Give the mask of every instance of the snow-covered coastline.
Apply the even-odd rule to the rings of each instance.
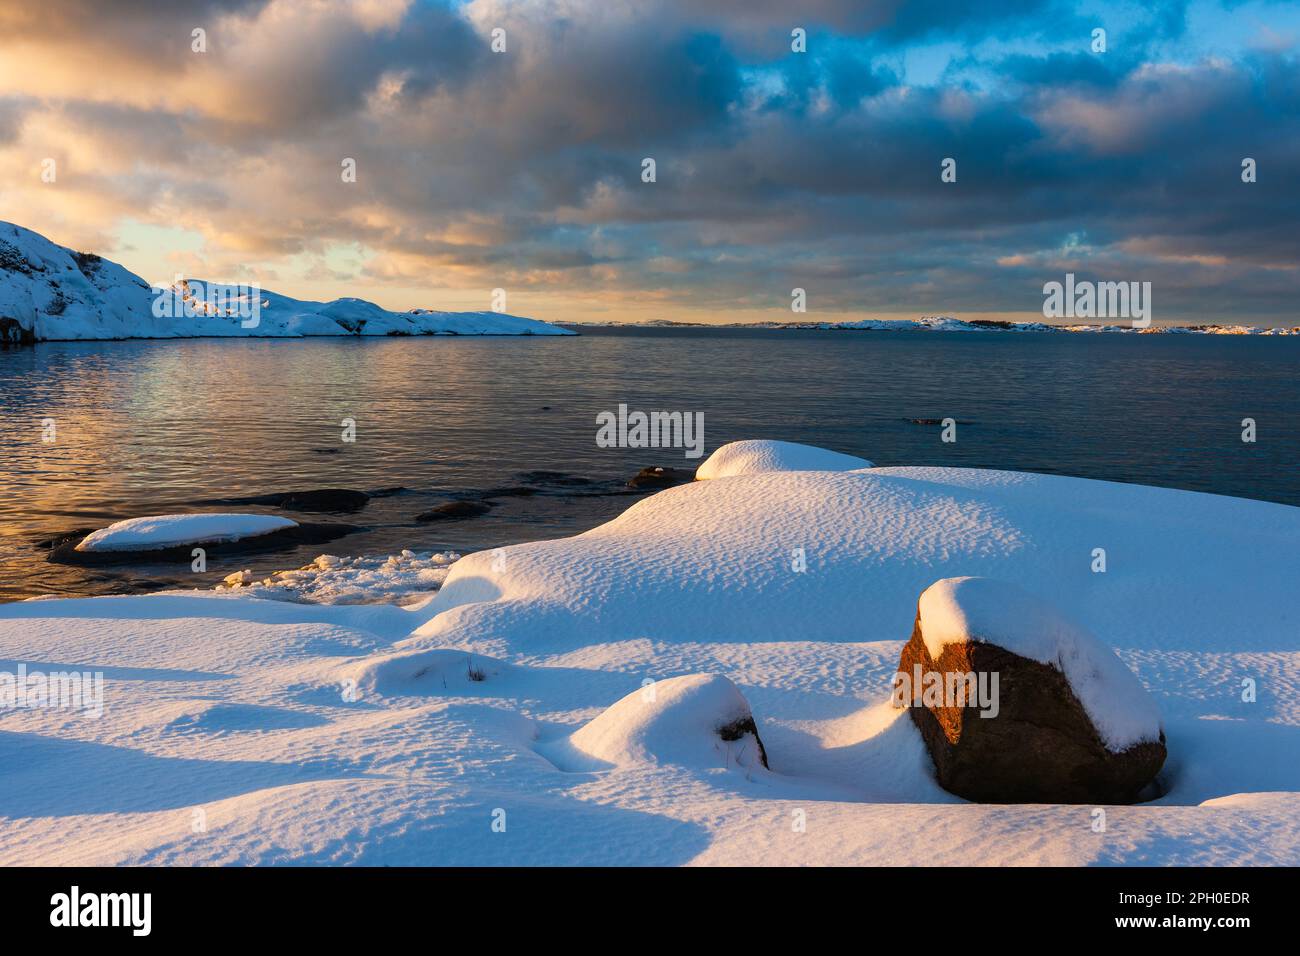
[[[578,536],[471,554],[453,563],[439,592],[410,604],[328,606],[242,596],[240,590],[22,602],[0,607],[0,669],[104,671],[103,716],[93,719],[65,709],[33,707],[0,710],[0,742],[12,767],[0,789],[4,863],[729,864],[1300,864],[1300,594],[1291,586],[1300,538],[1300,508],[1191,492],[1024,473],[924,467],[858,467],[816,449],[760,444],[718,449],[712,477],[643,498],[613,521]],[[938,788],[916,728],[889,704],[890,684],[923,590],[957,574],[1008,580],[1062,609],[1113,650],[1157,703],[1170,750],[1156,801],[1106,809],[1102,829],[1092,806],[968,804]],[[736,732],[720,740],[709,731],[725,720]]]
[[[325,302],[302,300],[259,289],[254,303],[246,290],[213,284],[230,305],[213,309],[206,283],[192,280],[157,288],[119,265],[96,255],[75,252],[23,227],[0,220],[0,343],[148,338],[358,336],[473,335],[573,335],[572,331],[538,320],[489,311],[460,313],[417,309],[395,313],[363,299],[346,298]],[[256,322],[247,316],[256,307]]]
[[[607,327],[629,325],[650,328],[711,328],[816,331],[971,332],[995,333],[1010,332],[1162,334],[1300,336],[1300,327],[1272,327],[1229,324],[1209,324],[1189,326],[1161,325],[1139,328],[1129,324],[1087,324],[1061,325],[1042,322],[1020,322],[996,320],[965,320],[950,316],[923,316],[916,319],[865,319],[836,322],[824,321],[760,321],[748,323],[704,323],[664,320],[629,323],[607,322],[572,322],[566,324],[578,327]]]

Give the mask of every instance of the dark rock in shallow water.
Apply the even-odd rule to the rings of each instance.
[[[694,470],[669,467],[653,467],[645,467],[627,482],[627,487],[640,490],[657,490],[695,481],[695,474]]]
[[[89,566],[103,566],[179,562],[189,564],[194,548],[203,548],[210,562],[219,557],[278,551],[301,545],[329,542],[360,530],[357,526],[339,523],[301,523],[296,526],[233,541],[217,542],[195,542],[163,548],[132,550],[92,551],[76,551],[76,545],[95,529],[85,529],[60,535],[50,540],[51,547],[46,560],[53,563]]]
[[[33,546],[41,550],[48,551],[58,548],[70,542],[74,545],[99,528],[81,528],[58,533],[47,537],[37,538],[32,542]]]
[[[1128,804],[1141,800],[1167,758],[1165,740],[1140,742],[1118,753],[1108,750],[1064,674],[1054,667],[1020,656],[987,640],[947,643],[937,659],[932,659],[922,633],[921,617],[918,612],[912,635],[902,652],[898,673],[906,675],[911,694],[910,714],[934,762],[937,781],[946,790],[971,801],[995,803]],[[914,678],[918,672],[956,678],[971,674],[998,675],[997,716],[981,717],[978,705],[956,706],[954,700],[923,704],[923,686]]]
[[[492,508],[490,504],[479,501],[461,501],[448,502],[415,516],[415,521],[426,522],[441,520],[456,520],[479,516],[488,512]]]
[[[362,509],[372,497],[363,492],[349,489],[313,489],[304,491],[281,492],[262,495],[220,499],[203,503],[218,505],[261,505],[305,512],[353,513]]]
[[[361,510],[369,501],[369,496],[363,492],[345,489],[320,489],[287,493],[279,503],[278,507],[294,510],[316,512],[353,512]]]
[[[534,470],[536,471],[521,472],[516,477],[527,484],[539,484],[566,487],[577,487],[597,484],[594,480],[564,472],[545,470]]]
[[[505,497],[530,497],[538,494],[538,489],[526,486],[509,486],[489,489],[481,492],[480,497],[486,499]]]

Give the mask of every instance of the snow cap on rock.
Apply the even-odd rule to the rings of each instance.
[[[982,577],[955,577],[938,580],[921,594],[918,606],[920,630],[931,658],[938,660],[947,644],[972,641],[988,643],[1059,670],[1065,677],[1109,750],[1118,752],[1142,741],[1159,740],[1161,729],[1157,706],[1141,683],[1108,646],[1047,602],[1011,583]]]

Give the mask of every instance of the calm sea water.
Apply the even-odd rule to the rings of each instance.
[[[800,441],[861,455],[883,465],[926,464],[1029,470],[1174,487],[1300,504],[1300,338],[659,329],[588,329],[579,337],[152,341],[44,344],[0,352],[0,600],[43,594],[118,593],[169,586],[210,586],[239,566],[265,572],[306,564],[317,554],[387,554],[399,550],[467,550],[576,533],[609,519],[637,500],[631,496],[558,492],[505,500],[487,515],[458,522],[418,524],[413,517],[454,492],[520,483],[517,473],[543,468],[616,483],[646,465],[695,466],[677,451],[597,448],[596,415],[624,403],[634,409],[703,412],[707,452],[732,439],[763,437]],[[346,519],[364,530],[334,542],[212,566],[205,575],[168,564],[89,570],[48,563],[35,542],[56,533],[140,515],[191,509],[213,498],[327,487],[371,489],[407,487]],[[956,444],[941,443],[939,427],[909,420],[946,418],[961,421]],[[1242,418],[1258,422],[1258,442],[1241,442]],[[356,420],[356,442],[341,442],[341,420]],[[56,442],[42,442],[42,419],[56,422]]]

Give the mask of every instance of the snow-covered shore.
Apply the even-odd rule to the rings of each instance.
[[[119,265],[95,255],[77,253],[23,227],[0,220],[0,342],[146,338],[460,335],[572,335],[571,331],[540,321],[491,311],[460,313],[416,309],[396,313],[359,298],[346,298],[325,302],[302,300],[268,291],[216,285],[191,280],[156,288]]]
[[[1300,864],[1300,593],[1294,588],[1300,509],[1250,500],[1064,477],[946,468],[870,468],[793,448],[720,449],[710,478],[656,493],[589,533],[462,557],[433,597],[411,605],[326,606],[254,599],[231,591],[25,602],[0,606],[0,669],[103,671],[103,716],[39,707],[0,710],[2,863],[733,864]],[[959,574],[1009,580],[1065,611],[1118,654],[1156,701],[1169,744],[1159,800],[1096,812],[1088,806],[968,804],[938,788],[913,722],[889,705],[891,680],[925,588]],[[723,741],[700,731],[725,720],[739,728]],[[751,713],[768,766],[743,722]]]
[[[653,328],[721,328],[834,331],[1012,332],[1237,335],[1287,336],[1300,334],[1300,326],[1288,327],[1252,326],[1233,324],[1175,325],[1152,325],[1142,329],[1131,324],[1087,324],[1065,325],[1034,321],[1021,322],[998,320],[963,319],[951,316],[923,316],[916,319],[864,319],[835,322],[827,321],[760,321],[748,323],[724,323],[718,324],[663,320],[644,321],[630,324]],[[609,322],[574,322],[575,326],[607,326],[628,324]]]

